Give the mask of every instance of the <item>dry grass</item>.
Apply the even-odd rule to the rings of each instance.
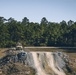
[[[69,57],[70,61],[70,65],[73,70],[76,71],[76,53],[66,53]]]
[[[4,56],[5,56],[5,51],[8,49],[6,48],[0,48],[0,58]]]
[[[53,51],[51,52],[59,51],[63,51],[63,49],[51,48],[25,48],[25,51],[39,51],[43,52],[42,51],[50,52]]]
[[[35,70],[31,68],[28,66],[24,66],[23,64],[19,63],[8,63],[10,64],[6,64],[1,67],[2,73],[0,75],[35,75]]]
[[[76,53],[68,53],[66,54],[70,56],[70,59],[71,57],[76,58]]]
[[[76,53],[76,48],[72,49],[74,48],[26,48],[23,50],[28,51],[41,51],[54,52],[60,51],[63,52],[72,53]]]
[[[55,52],[59,51],[64,52],[68,55],[69,55],[69,57],[72,61],[73,62],[69,64],[73,65],[70,67],[74,68],[72,69],[76,71],[76,49],[65,49],[53,48],[25,48],[25,51],[29,51],[27,52],[34,51],[39,51],[43,52],[41,51],[51,52]],[[4,56],[5,56],[5,51],[9,49],[6,48],[0,48],[0,58]],[[48,70],[48,72],[50,71],[47,69],[49,69],[48,65],[47,64],[46,70]]]
[[[60,51],[63,52],[67,52],[67,54],[69,54],[71,56],[76,58],[76,49],[66,49],[54,48],[26,48],[24,49],[26,52],[35,51],[39,51],[43,52],[41,51],[54,52]],[[7,48],[0,48],[0,57],[3,57],[5,55],[5,51],[9,49]]]

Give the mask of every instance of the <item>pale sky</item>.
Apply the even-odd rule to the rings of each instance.
[[[0,0],[0,16],[5,17],[7,19],[11,17],[15,19],[16,20],[20,21],[25,17],[26,17],[32,22],[40,22],[43,17],[46,17],[48,21],[55,22],[61,22],[63,20],[67,21],[71,20],[76,21],[76,0]]]

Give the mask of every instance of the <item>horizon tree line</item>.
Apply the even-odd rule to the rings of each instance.
[[[71,20],[67,21],[69,22],[64,21],[64,20],[59,23],[51,22],[50,20],[50,22],[45,18],[47,17],[44,17],[42,18],[40,23],[32,22],[31,23],[27,17],[25,17],[21,20],[23,21],[18,21],[11,17],[12,18],[7,19],[3,17],[0,17],[0,47],[10,47],[15,46],[17,42],[21,42],[24,46],[65,46],[76,47],[76,22],[75,22]]]

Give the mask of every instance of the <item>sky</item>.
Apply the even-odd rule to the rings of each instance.
[[[7,19],[11,17],[18,21],[22,21],[23,18],[26,17],[28,18],[30,22],[40,22],[43,17],[46,17],[47,20],[53,22],[61,22],[63,20],[67,21],[71,20],[76,21],[76,0],[0,0],[0,16],[1,16]]]

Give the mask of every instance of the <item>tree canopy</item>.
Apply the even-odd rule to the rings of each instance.
[[[76,47],[76,22],[75,22],[71,20],[70,20],[67,22],[63,20],[63,21],[59,23],[51,22],[50,20],[50,22],[45,18],[47,17],[44,17],[42,18],[40,23],[38,23],[30,22],[28,18],[26,17],[23,18],[22,21],[18,21],[11,17],[12,18],[6,19],[4,17],[0,17],[0,47],[8,47],[15,46],[17,42],[21,42],[23,45],[28,46],[69,46]]]

